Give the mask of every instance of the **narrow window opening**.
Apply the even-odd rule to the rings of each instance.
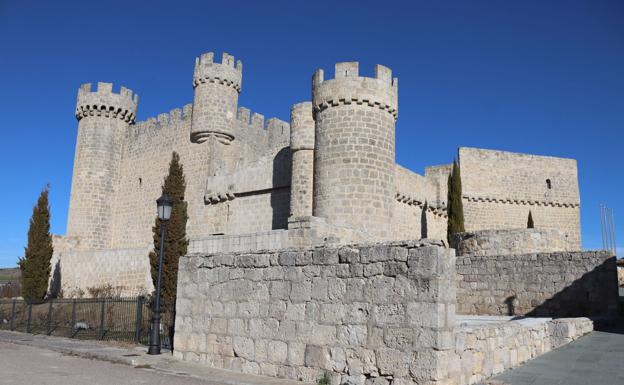
[[[550,179],[546,179],[546,184],[548,189],[551,189],[552,188],[551,181]]]
[[[139,187],[143,186],[142,185],[142,178],[140,177],[139,176],[138,181]]]

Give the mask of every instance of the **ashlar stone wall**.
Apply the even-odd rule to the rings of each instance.
[[[533,228],[527,229],[486,230],[460,233],[455,235],[452,243],[456,250],[458,255],[467,255],[498,256],[514,254],[520,254],[561,251],[576,251],[575,245],[571,243],[563,231],[556,229],[540,229]]]
[[[445,239],[447,223],[446,202],[446,195],[443,199],[438,195],[442,192],[438,187],[439,178],[430,174],[424,177],[396,164],[395,170],[396,198],[393,210],[392,227],[393,239],[417,239],[422,238]]]
[[[531,211],[536,228],[555,228],[563,231],[576,249],[581,249],[580,228],[580,201],[576,160],[473,148],[459,148],[465,223],[467,231],[493,229],[526,228],[529,211]]]
[[[72,298],[91,297],[100,295],[105,296],[116,296],[127,297],[141,295],[147,295],[153,292],[153,284],[150,271],[149,252],[148,248],[139,248],[135,249],[95,250],[90,251],[78,250],[60,252],[57,258],[61,261],[55,267],[55,276],[51,279],[60,281],[60,288],[63,297]]]
[[[455,317],[454,250],[446,248],[440,243],[401,242],[366,246],[348,246],[330,248],[202,255],[190,255],[181,259],[179,271],[175,342],[177,358],[204,363],[210,366],[244,372],[315,382],[327,371],[330,375],[332,384],[426,384],[443,383],[448,374],[446,358],[454,346],[452,331]]]
[[[458,314],[505,315],[523,315],[569,317],[604,315],[612,314],[617,311],[618,296],[615,258],[611,253],[604,251],[589,251],[587,252],[559,252],[493,256],[467,255],[457,256],[457,298]]]
[[[450,365],[449,370],[453,384],[462,385],[481,383],[488,378],[505,370],[512,368],[577,339],[593,330],[593,322],[587,318],[564,318],[551,320],[546,318],[517,320],[497,319],[492,319],[480,319],[477,325],[469,323],[464,325],[460,317],[455,333],[455,349],[449,361]]]
[[[113,248],[144,247],[151,245],[152,241],[151,233],[155,218],[155,200],[161,195],[161,188],[173,151],[178,152],[184,169],[187,185],[185,198],[188,203],[189,221],[187,227],[187,233],[190,239],[204,238],[212,234],[239,234],[268,231],[278,228],[286,228],[290,202],[289,183],[281,187],[276,183],[290,178],[290,155],[286,143],[290,134],[288,130],[276,132],[279,121],[271,120],[271,126],[264,127],[264,119],[254,113],[256,127],[249,124],[249,110],[241,108],[237,122],[237,138],[217,155],[211,146],[212,138],[202,143],[190,142],[192,106],[188,105],[181,109],[175,109],[169,113],[132,126],[127,134],[123,160],[121,166],[121,179],[113,216]],[[232,175],[230,179],[219,176],[210,175],[209,165],[222,161],[219,156],[228,157],[230,162],[238,163],[240,171],[251,170],[247,175]],[[261,171],[267,177],[263,184],[250,187],[249,178]],[[224,196],[231,191],[232,195],[216,204],[206,201],[211,193]],[[270,143],[269,136],[275,136]]]

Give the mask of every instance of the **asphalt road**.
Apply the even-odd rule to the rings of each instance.
[[[66,355],[48,350],[33,347],[0,342],[0,384],[65,385],[79,384],[83,385],[142,384],[163,385],[177,384],[184,385],[207,384],[208,382],[193,378],[166,374],[142,368],[136,368],[118,364]]]

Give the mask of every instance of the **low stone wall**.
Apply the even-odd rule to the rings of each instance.
[[[122,249],[87,251],[64,251],[58,256],[60,269],[53,274],[52,281],[60,282],[60,289],[64,297],[120,296],[126,297],[149,294],[154,290],[150,272],[149,251],[146,247],[137,249]]]
[[[459,314],[502,315],[522,315],[572,317],[614,314],[617,310],[617,283],[615,257],[605,251],[591,251],[587,252],[564,252],[495,256],[484,256],[468,255],[457,257],[457,310]]]
[[[592,331],[594,326],[588,318],[565,318],[553,320],[547,319],[524,319],[516,321],[503,320],[502,317],[487,319],[475,317],[464,324],[461,315],[458,319],[459,324],[455,332],[455,349],[449,360],[450,366],[449,371],[452,384],[465,385],[478,383],[507,369],[515,367],[529,360],[568,343]]]
[[[189,243],[189,253],[207,253],[230,252],[253,251],[257,250],[276,249],[284,248],[288,246],[288,230],[274,230],[270,231],[233,235],[214,235],[209,237],[198,239],[191,239]]]
[[[444,247],[442,243],[418,242],[401,242],[378,245],[246,253],[233,253],[185,256],[180,260],[179,271],[174,357],[185,360],[201,362],[214,367],[250,373],[294,379],[315,383],[325,373],[329,373],[332,384],[353,384],[398,385],[443,383],[447,377],[448,357],[454,347],[452,333],[455,315],[455,250]]]
[[[518,254],[564,251],[573,251],[575,248],[562,231],[555,229],[533,228],[531,229],[520,229],[486,230],[460,233],[455,235],[453,240],[453,244],[456,248],[458,256],[465,255],[496,256]]]

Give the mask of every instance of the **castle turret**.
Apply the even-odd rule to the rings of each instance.
[[[290,214],[292,218],[312,216],[312,210],[314,146],[315,127],[312,112],[312,102],[304,102],[293,105],[291,109],[290,136],[290,147],[292,154],[291,192],[290,209]]]
[[[313,77],[313,100],[315,127],[314,181],[314,216],[325,218],[329,224],[354,228],[379,240],[390,237],[393,201],[395,196],[395,122],[398,111],[398,80],[392,78],[392,70],[380,65],[375,66],[375,78],[359,77],[357,61],[335,64],[335,79],[325,81],[322,69],[318,70]]]
[[[238,98],[242,84],[242,64],[240,60],[235,62],[234,57],[223,52],[221,63],[214,63],[214,53],[210,52],[196,58],[193,83],[194,89],[194,100],[191,131],[191,140],[198,143],[206,141],[212,135],[224,144],[228,144],[235,138],[235,124],[237,112]]]
[[[79,121],[68,218],[67,235],[78,238],[78,249],[101,249],[110,247],[112,234],[111,228],[113,209],[111,202],[115,202],[115,194],[119,185],[121,160],[123,147],[123,139],[130,124],[134,123],[138,101],[138,95],[134,95],[131,90],[121,87],[119,94],[113,92],[111,83],[98,83],[97,90],[91,91],[91,84],[83,84],[78,91],[76,117]]]

